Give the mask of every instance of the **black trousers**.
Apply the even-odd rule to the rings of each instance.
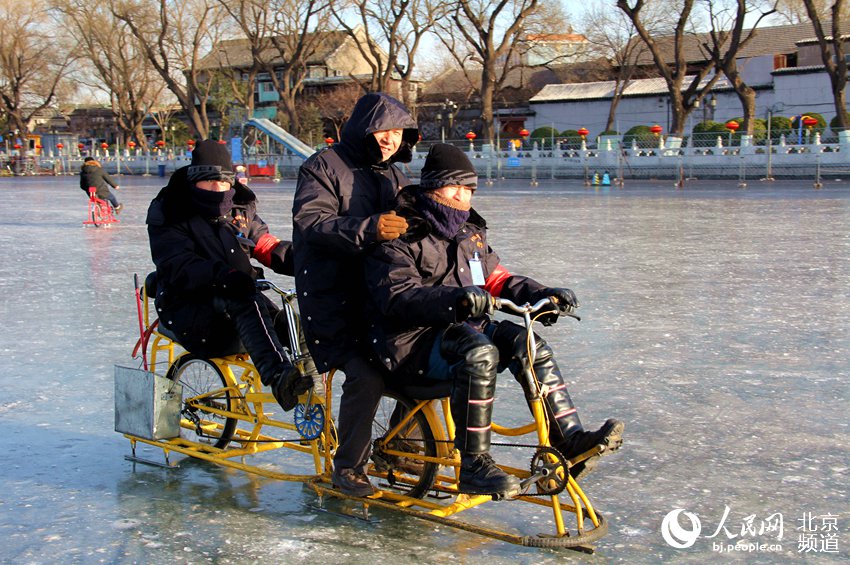
[[[334,459],[334,468],[339,469],[353,469],[358,472],[365,472],[371,448],[372,425],[385,385],[383,368],[361,356],[355,356],[346,362],[342,368],[345,374],[345,379],[342,388],[337,426],[339,444]]]

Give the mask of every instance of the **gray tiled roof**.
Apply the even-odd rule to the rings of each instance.
[[[766,27],[758,27],[754,36],[739,53],[739,57],[749,58],[758,56],[782,54],[788,54],[796,52],[796,43],[803,40],[808,40],[815,36],[814,29],[811,22],[798,24]],[[686,35],[683,42],[684,59],[689,62],[705,61],[706,57],[701,48],[702,43],[710,43],[710,36],[706,33]],[[673,63],[674,50],[673,46],[674,36],[661,36],[654,39],[656,43],[668,63]],[[653,65],[651,53],[644,49],[638,59],[638,65]],[[850,30],[850,21],[842,25],[842,30]],[[824,29],[828,31],[831,25],[825,22]],[[639,37],[635,36],[632,41],[642,41]]]
[[[199,64],[199,69],[214,69],[222,67],[247,68],[252,65],[252,57],[249,39],[232,39],[230,40],[223,40],[214,45],[210,53],[203,58]],[[344,43],[348,36],[345,31],[332,31],[330,32],[321,32],[322,38],[319,42],[316,51],[308,60],[307,64],[319,64],[325,62],[328,57]],[[262,53],[262,58],[268,61],[280,58],[276,47],[270,44]]]
[[[529,103],[538,103],[609,98],[613,97],[615,81],[601,81],[599,82],[564,84],[551,84],[544,86],[542,90],[530,99]],[[655,95],[667,95],[668,91],[666,82],[661,78],[635,79],[628,85],[623,95],[625,97]],[[721,77],[715,84],[713,89],[720,90],[730,88],[730,84],[725,77]],[[689,84],[694,76],[690,75],[685,78],[685,85]],[[704,79],[703,84],[710,80]]]

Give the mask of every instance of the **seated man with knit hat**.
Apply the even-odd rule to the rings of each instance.
[[[179,343],[190,352],[207,358],[237,353],[244,345],[258,371],[263,384],[270,387],[277,402],[287,411],[295,407],[298,396],[313,386],[313,380],[299,372],[289,360],[276,333],[274,319],[279,310],[272,301],[256,289],[256,280],[264,275],[262,269],[251,264],[251,258],[279,273],[293,275],[291,244],[271,235],[267,226],[257,213],[257,197],[247,186],[235,181],[230,154],[226,146],[213,140],[205,140],[198,143],[193,151],[191,164],[177,170],[150,205],[147,220],[152,258],[156,268],[157,286],[155,304],[161,324],[177,336]]]
[[[365,263],[374,319],[372,340],[376,353],[400,384],[421,384],[430,380],[451,379],[453,383],[450,402],[452,416],[456,425],[455,444],[461,455],[459,490],[464,493],[510,495],[518,492],[519,479],[502,471],[489,455],[492,413],[497,373],[508,367],[524,388],[527,399],[533,396],[520,370],[526,355],[526,328],[513,322],[492,320],[493,296],[505,297],[519,304],[552,297],[562,309],[578,307],[578,300],[570,289],[546,287],[528,277],[512,275],[501,265],[498,255],[488,246],[485,220],[471,208],[471,199],[477,187],[477,175],[470,161],[458,147],[438,143],[430,148],[421,175],[420,184],[406,187],[398,196],[396,212],[407,220],[408,232],[377,247]],[[539,336],[533,369],[543,393],[551,444],[569,460],[601,444],[605,455],[621,446],[624,423],[610,418],[596,431],[584,431],[552,351]],[[599,454],[573,465],[569,472],[577,479],[597,465]],[[546,325],[553,324],[561,313],[554,309],[539,319]]]

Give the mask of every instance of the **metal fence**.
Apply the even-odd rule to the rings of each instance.
[[[499,146],[460,140],[449,140],[465,150],[483,179],[520,178],[535,179],[584,179],[589,182],[607,173],[610,179],[673,179],[716,178],[735,179],[788,178],[833,178],[850,177],[850,136],[840,143],[835,138],[821,138],[819,134],[808,135],[802,143],[783,132],[776,135],[745,139],[740,136],[711,134],[681,139],[654,135],[650,142],[613,137],[601,138],[590,145],[584,140],[576,147],[556,143],[555,148],[529,140],[500,140]],[[189,154],[125,152],[121,154],[97,154],[97,158],[110,173],[157,175],[163,177],[190,162]],[[82,161],[81,155],[49,155],[41,157],[6,157],[0,172],[6,175],[50,174],[78,174]],[[246,156],[246,166],[276,179],[295,179],[303,159],[281,149],[281,153],[256,153]],[[416,146],[412,162],[403,166],[411,178],[417,178],[430,144],[424,141]]]

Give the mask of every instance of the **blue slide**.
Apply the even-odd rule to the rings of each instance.
[[[263,118],[252,118],[246,122],[246,125],[252,126],[262,131],[278,142],[282,144],[295,154],[306,159],[314,153],[315,149],[306,144],[279,126],[267,119]]]

